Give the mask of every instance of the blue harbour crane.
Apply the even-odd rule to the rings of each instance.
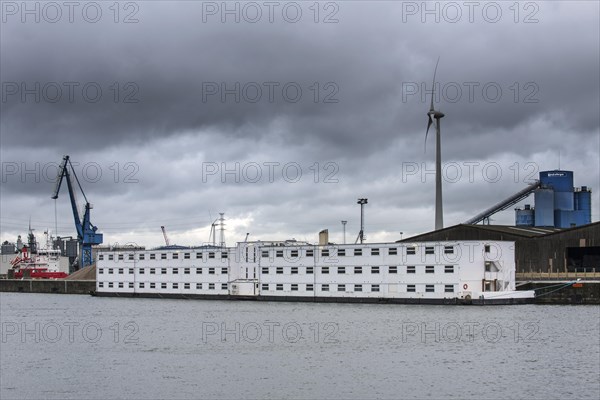
[[[66,179],[77,235],[80,250],[79,255],[79,267],[82,268],[93,264],[92,253],[92,246],[103,243],[103,235],[97,232],[98,228],[91,223],[90,218],[90,211],[93,207],[89,202],[76,175],[72,164],[68,155],[65,155],[59,169],[54,192],[52,199],[57,199],[62,182],[64,177]],[[78,210],[72,177],[74,179],[85,200],[85,206],[82,218]]]

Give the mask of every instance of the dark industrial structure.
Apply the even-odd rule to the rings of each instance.
[[[515,241],[515,247],[516,269],[518,273],[527,272],[600,272],[600,221],[586,225],[563,229],[551,227],[534,227],[491,225],[477,225],[461,224],[411,237],[400,241],[404,243],[430,241],[475,240],[481,241],[494,240]]]

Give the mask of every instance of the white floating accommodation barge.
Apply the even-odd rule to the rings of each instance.
[[[97,254],[97,271],[96,296],[134,296],[145,297],[285,301],[448,304],[506,304],[529,303],[533,301],[534,291],[515,291],[515,267],[514,242],[498,241],[473,241],[360,244],[337,245],[327,244],[315,245],[298,241],[268,242],[239,242],[236,247],[209,246],[130,251],[102,251]]]

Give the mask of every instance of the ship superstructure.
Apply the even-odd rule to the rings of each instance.
[[[466,304],[506,304],[532,302],[534,291],[515,291],[515,270],[514,243],[503,241],[464,241],[440,242],[348,244],[344,245],[328,244],[316,245],[291,241],[279,242],[239,242],[236,247],[205,246],[200,248],[161,249],[137,251],[102,251],[97,254],[97,295],[129,296],[311,301]]]

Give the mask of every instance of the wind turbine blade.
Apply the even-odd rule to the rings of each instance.
[[[433,104],[434,100],[435,86],[435,82],[438,64],[439,64],[440,57],[438,55],[438,59],[436,63],[436,68],[435,66],[434,72],[432,86],[432,91],[430,107],[430,111],[434,111],[434,106]]]
[[[426,146],[428,134],[428,132],[433,122],[431,115],[428,115],[429,119],[426,132],[425,141],[425,153],[426,151]]]

